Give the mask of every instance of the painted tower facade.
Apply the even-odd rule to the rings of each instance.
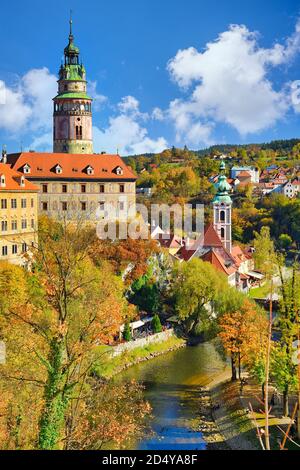
[[[230,185],[227,183],[227,179],[225,173],[225,164],[226,163],[222,162],[220,168],[220,174],[217,186],[217,193],[213,201],[213,206],[214,228],[218,234],[224,246],[229,253],[231,253],[232,247],[232,201],[229,193],[231,189]]]
[[[72,31],[72,19],[70,19],[70,26],[69,43],[64,50],[64,62],[59,69],[58,94],[53,100],[54,104],[53,143],[53,153],[93,154],[92,129],[92,100],[87,94],[87,89],[86,72],[83,64],[79,62],[79,49],[74,43],[74,37]]]

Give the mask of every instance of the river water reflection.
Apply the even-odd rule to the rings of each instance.
[[[137,365],[122,373],[118,379],[125,380],[135,379],[145,385],[145,397],[151,404],[153,411],[153,419],[150,424],[154,435],[150,435],[140,442],[136,443],[135,449],[150,450],[204,450],[206,446],[200,433],[192,430],[199,411],[199,388],[208,384],[214,377],[225,369],[224,363],[212,344],[205,343],[199,345],[178,350]]]

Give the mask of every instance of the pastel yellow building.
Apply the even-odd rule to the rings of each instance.
[[[30,257],[31,247],[37,244],[38,193],[39,189],[37,186],[25,179],[24,175],[11,169],[8,164],[0,163],[0,260],[5,260],[15,264],[26,266],[28,263],[28,254]]]

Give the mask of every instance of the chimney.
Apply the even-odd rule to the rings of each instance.
[[[6,146],[3,146],[2,151],[2,158],[1,162],[5,164],[7,163],[7,153]]]
[[[0,187],[5,188],[6,186],[6,180],[5,175],[0,175]]]
[[[190,240],[191,239],[187,236],[185,240],[185,246],[186,250],[189,250],[191,245]]]

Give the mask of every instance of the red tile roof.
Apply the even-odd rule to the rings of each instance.
[[[216,269],[222,272],[228,276],[232,274],[237,271],[237,268],[233,265],[226,266],[226,262],[222,256],[217,253],[213,249],[205,253],[201,258],[202,260],[208,262],[213,265]]]
[[[4,175],[5,177],[5,185],[3,188],[0,184],[0,192],[5,191],[17,191],[24,192],[28,191],[33,192],[38,192],[39,188],[35,185],[24,178],[24,184],[25,185],[21,186],[21,180],[24,176],[23,174],[16,171],[10,168],[9,164],[0,163],[0,177]]]
[[[240,275],[240,279],[243,280],[248,280],[250,277],[248,275],[241,273]]]
[[[182,246],[178,251],[175,256],[179,259],[184,261],[188,261],[193,257],[196,252],[196,250],[192,249],[188,249],[184,246]]]
[[[232,247],[231,254],[234,259],[236,264],[239,266],[245,261],[248,259],[241,248],[237,245],[235,245]]]
[[[204,238],[203,245],[205,246],[218,247],[222,247],[223,245],[221,240],[214,228],[213,225],[214,224],[210,224],[206,226],[204,232]]]
[[[30,174],[26,174],[26,178],[45,179],[64,179],[68,178],[90,180],[98,179],[103,180],[130,180],[135,181],[137,178],[131,170],[124,162],[119,155],[97,154],[78,154],[56,153],[21,152],[21,153],[7,155],[7,160],[13,169],[18,171],[22,171],[25,164],[30,165]],[[56,165],[60,165],[62,169],[62,173],[58,175],[55,171]],[[116,173],[116,167],[121,167],[123,171],[122,176]],[[94,170],[93,174],[88,174],[87,169],[90,165]]]
[[[179,248],[182,246],[181,243],[181,238],[176,236],[177,235],[169,235],[169,239],[163,238],[163,234],[159,234],[158,238],[157,239],[159,243],[162,247],[171,249],[172,248]]]
[[[242,171],[238,173],[237,176],[238,180],[240,177],[245,178],[251,178],[251,174],[249,172],[245,171]]]

